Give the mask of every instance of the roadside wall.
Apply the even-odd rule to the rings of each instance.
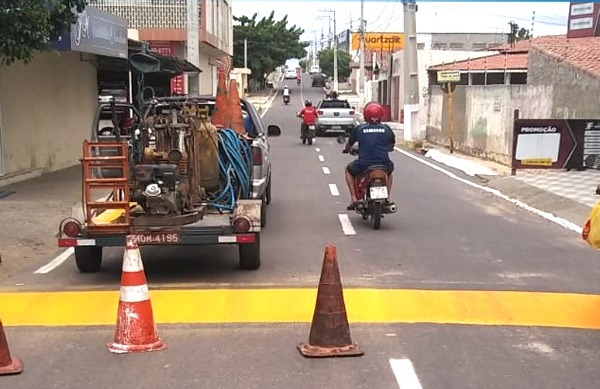
[[[44,52],[38,54],[29,65],[16,63],[8,67],[0,67],[0,99],[3,170],[5,175],[40,169],[44,172],[54,171],[76,164],[81,156],[83,139],[89,137],[91,126],[97,103],[97,94],[96,69],[90,61],[80,59],[80,53],[70,52]]]
[[[583,70],[578,69],[534,48],[529,53],[529,67],[528,84],[535,86],[546,85],[549,81],[554,85],[553,104],[551,118],[562,119],[595,119],[600,118],[600,79],[595,77]]]
[[[548,118],[552,114],[553,100],[553,86],[503,85],[483,85],[481,86],[457,86],[452,97],[452,101],[454,132],[454,143],[456,150],[478,157],[491,160],[509,165],[512,149],[512,139],[514,111],[519,109],[519,118]],[[448,95],[443,93],[440,88],[431,88],[429,92],[428,121],[426,132],[426,138],[435,143],[449,145],[450,123],[449,104]]]

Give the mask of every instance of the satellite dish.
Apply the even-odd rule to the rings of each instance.
[[[160,60],[155,57],[145,53],[135,53],[130,56],[129,63],[137,72],[142,73],[149,73],[160,72],[161,68]]]

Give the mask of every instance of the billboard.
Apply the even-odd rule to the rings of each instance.
[[[576,38],[598,36],[600,35],[599,17],[600,15],[600,3],[596,2],[571,2],[569,10],[568,27],[567,38]]]
[[[404,33],[376,32],[364,33],[365,37],[365,49],[373,51],[389,51],[387,52],[402,50],[404,47]],[[360,50],[360,33],[352,33],[351,36],[352,40],[351,45],[352,50]]]
[[[512,169],[552,168],[576,169],[597,168],[600,164],[600,120],[596,119],[587,120],[583,119],[570,120],[554,119],[519,119],[514,122],[513,154]]]

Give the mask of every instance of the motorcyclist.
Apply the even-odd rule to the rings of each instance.
[[[301,126],[301,140],[309,125],[315,125],[318,114],[316,109],[312,106],[312,102],[306,99],[304,108],[297,115],[303,119]]]
[[[348,164],[345,173],[346,182],[350,193],[351,202],[347,209],[353,211],[359,201],[357,197],[354,184],[354,180],[365,172],[369,166],[376,165],[384,165],[388,174],[387,187],[389,196],[391,193],[393,179],[392,174],[394,166],[388,155],[395,145],[395,136],[392,130],[388,125],[381,123],[384,115],[384,109],[379,103],[371,102],[364,107],[363,114],[366,123],[359,125],[353,130],[343,151],[345,153],[349,153],[354,143],[358,142],[359,146],[359,154],[358,158]]]
[[[288,86],[286,85],[285,84],[283,91],[283,99],[285,103],[286,98],[288,101],[291,100],[290,95],[290,90]]]

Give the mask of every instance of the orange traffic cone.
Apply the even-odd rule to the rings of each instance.
[[[7,341],[1,320],[0,322],[0,375],[20,374],[23,370],[23,363],[21,360],[11,357]]]
[[[116,353],[142,352],[163,350],[167,347],[162,340],[158,337],[149,296],[147,283],[139,248],[132,235],[127,235],[126,240],[126,248],[124,253],[119,303],[115,335],[112,343],[107,344],[109,351]]]
[[[237,133],[243,135],[246,133],[243,118],[240,99],[238,89],[237,82],[235,79],[231,79],[230,81],[228,93],[229,113],[229,121],[230,119],[229,127]]]
[[[225,71],[219,70],[218,75],[217,94],[216,92],[215,108],[212,114],[211,123],[217,127],[222,127],[220,128],[228,127],[229,123],[227,119],[228,113],[228,107],[226,83],[226,76]]]
[[[332,245],[326,245],[321,277],[318,288],[317,299],[308,342],[299,344],[298,348],[301,354],[306,357],[326,357],[359,356],[365,354],[360,346],[352,342],[345,306],[337,259],[336,248]]]

